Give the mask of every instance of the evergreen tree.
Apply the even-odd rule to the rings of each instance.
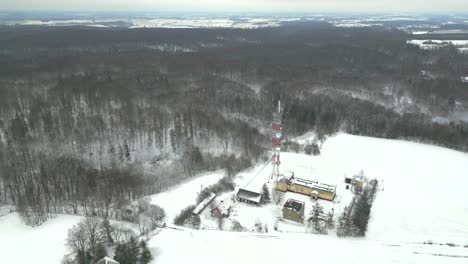
[[[109,218],[105,218],[102,223],[102,230],[104,234],[103,233],[103,237],[105,237],[107,241],[108,245],[112,245],[114,242],[112,236],[112,230],[113,228],[110,223],[108,219]]]
[[[76,263],[81,264],[91,264],[93,259],[89,251],[85,251],[79,250],[78,251],[76,255]]]
[[[269,188],[268,187],[265,182],[262,188],[262,203],[269,203],[271,201]]]
[[[324,233],[325,231],[322,224],[323,219],[322,216],[324,212],[324,210],[322,206],[317,202],[316,202],[313,207],[311,212],[311,216],[308,221],[314,230],[316,232],[320,233]]]
[[[365,232],[367,231],[367,227],[370,215],[370,208],[371,206],[369,202],[369,195],[367,190],[360,195],[360,196],[356,204],[356,207],[352,216],[352,222],[357,229],[357,235],[361,236],[365,236]]]
[[[27,135],[28,131],[28,126],[26,122],[23,117],[19,114],[15,114],[15,118],[11,120],[10,129],[9,127],[10,136],[17,140],[17,141],[25,139]]]
[[[339,218],[338,217],[337,235],[341,237],[348,236],[352,235],[352,229],[353,231],[352,224],[350,210],[348,206],[346,206],[343,211]]]
[[[123,244],[119,244],[116,246],[114,259],[121,264],[127,263],[128,255],[127,257],[128,252],[127,248],[126,243],[121,243]]]
[[[140,249],[137,241],[136,238],[132,237],[131,237],[129,242],[127,243],[128,255],[128,264],[132,264],[137,263],[140,256]],[[122,264],[121,262],[120,264]]]
[[[139,257],[140,257],[140,253],[137,241],[134,237],[131,237],[129,241],[125,243],[119,244],[117,246],[115,252],[115,260],[119,262],[121,264],[133,264],[138,263]]]
[[[95,262],[96,262],[105,257],[106,255],[107,257],[107,251],[105,246],[101,243],[100,243],[96,245],[94,254],[94,258]]]
[[[332,208],[332,211],[328,212],[325,220],[325,226],[327,230],[333,229],[335,224],[334,221],[334,211]]]
[[[148,248],[146,243],[143,239],[140,243],[140,248],[141,252],[140,256],[139,261],[140,264],[146,264],[150,263],[150,262],[153,258],[151,253]]]
[[[124,151],[125,157],[128,159],[126,160],[130,160],[130,155],[131,155],[129,146],[126,140],[125,139],[124,148],[125,153]]]

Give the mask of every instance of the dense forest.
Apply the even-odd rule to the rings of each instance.
[[[247,29],[109,29],[74,27],[0,27],[0,203],[13,204],[30,224],[40,224],[52,214],[65,212],[77,214],[122,217],[119,212],[141,196],[161,191],[201,171],[223,169],[234,173],[256,161],[268,159],[269,139],[269,125],[277,100],[282,99],[286,135],[292,137],[313,129],[322,138],[340,131],[354,134],[425,142],[468,152],[468,123],[459,121],[435,122],[433,118],[468,109],[468,85],[459,79],[468,72],[468,56],[450,45],[436,50],[423,50],[405,43],[409,36],[401,31],[380,27],[358,28],[337,28],[327,23],[299,22],[276,28]]]

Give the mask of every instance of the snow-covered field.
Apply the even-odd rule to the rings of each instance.
[[[216,28],[252,28],[275,27],[280,26],[283,22],[287,22],[300,20],[300,18],[224,18],[208,18],[204,17],[196,18],[186,18],[183,17],[179,18],[124,18],[102,19],[79,19],[57,20],[29,20],[7,21],[2,23],[9,25],[42,26],[80,26],[103,27],[118,27],[125,25],[131,28]]]
[[[164,229],[150,240],[149,245],[156,259],[154,263],[287,263],[306,260],[338,263],[468,263],[468,211],[468,196],[465,192],[468,181],[468,154],[434,146],[408,142],[339,134],[324,141],[321,156],[312,156],[290,153],[282,153],[281,171],[292,170],[297,176],[310,178],[338,185],[336,203],[321,201],[325,208],[339,210],[349,198],[349,192],[344,189],[343,178],[363,171],[367,177],[378,179],[381,185],[372,209],[367,238],[338,238],[332,233],[328,235],[316,235],[308,233],[304,225],[280,222],[277,233],[272,226],[280,208],[274,204],[259,207],[236,203],[231,217],[250,229],[258,218],[270,228],[268,233],[237,232],[212,230]],[[59,263],[65,252],[65,239],[68,229],[79,221],[81,217],[59,216],[36,228],[26,227],[15,213],[0,217],[0,254],[3,263]],[[222,171],[199,176],[163,193],[151,196],[152,201],[166,209],[168,224],[185,207],[194,203],[196,195],[201,189],[217,181],[225,175]],[[264,163],[240,173],[235,181],[238,187],[250,186],[258,189],[271,173],[271,166]],[[209,215],[206,210],[201,221],[206,221],[206,229],[216,229],[216,221],[208,222]],[[308,197],[297,194],[287,194],[287,196],[305,201],[310,209],[311,202]],[[297,140],[303,142],[311,141],[315,134],[311,133]],[[222,194],[220,199],[229,199],[236,192]],[[457,245],[450,247],[446,243],[453,243]],[[433,245],[423,243],[433,241]]]
[[[363,169],[368,176],[379,179],[382,189],[377,195],[372,212],[367,238],[385,241],[423,242],[430,240],[437,242],[450,242],[468,245],[468,197],[464,190],[468,183],[468,155],[463,153],[439,147],[401,141],[361,137],[341,134],[325,142],[322,156],[317,159],[322,160],[321,166],[338,168],[343,171],[350,172]]]
[[[152,204],[156,204],[164,209],[166,213],[166,220],[168,223],[172,223],[172,221],[181,211],[183,209],[190,205],[194,205],[198,194],[202,189],[210,185],[214,184],[223,177],[225,176],[225,171],[219,171],[217,172],[212,172],[203,174],[187,181],[165,192],[150,196]]]
[[[306,227],[298,224],[280,222],[279,232],[273,231],[272,224],[279,213],[275,205],[257,207],[238,203],[234,205],[234,211],[232,217],[250,230],[257,218],[269,226],[269,233],[258,234],[250,233],[221,232],[210,230],[195,230],[183,231],[165,230],[151,240],[150,247],[157,256],[159,263],[178,263],[189,260],[194,263],[213,263],[221,260],[225,263],[235,263],[242,262],[253,263],[266,261],[276,263],[303,259],[305,254],[313,259],[312,252],[318,252],[318,260],[326,260],[332,263],[432,263],[468,263],[468,248],[462,246],[468,245],[468,196],[463,192],[468,182],[468,154],[439,147],[409,142],[339,134],[330,138],[324,143],[321,156],[317,157],[290,153],[282,153],[281,170],[292,170],[299,175],[338,185],[338,196],[335,203],[320,201],[326,209],[332,207],[338,210],[345,205],[349,198],[343,184],[344,176],[351,176],[363,170],[367,177],[378,179],[381,187],[373,207],[367,237],[360,239],[341,239],[332,234],[324,236],[309,234],[297,234],[306,231]],[[258,189],[262,180],[267,180],[272,166],[261,164],[253,169],[240,173],[236,182],[242,188],[255,176],[251,183]],[[306,208],[310,208],[311,203],[308,197],[295,194],[286,195],[306,202]],[[453,243],[460,246],[450,247],[445,243]],[[228,199],[233,193],[222,195]],[[423,244],[430,241],[439,245]],[[184,248],[184,253],[180,254],[180,248]],[[299,140],[308,140],[302,136]],[[205,213],[204,218],[210,217]],[[213,229],[213,225],[206,228]]]
[[[389,263],[407,264],[434,263],[455,264],[468,263],[468,249],[444,246],[413,244],[390,244],[371,241],[364,239],[340,239],[333,237],[304,234],[295,234],[269,233],[265,234],[210,231],[206,230],[192,231],[182,231],[166,229],[150,241],[149,245],[156,260],[152,263],[195,263],[212,264],[219,263],[228,264],[281,263],[321,263],[340,264],[344,263],[355,264],[384,264]]]
[[[1,263],[16,264],[34,263],[41,264],[45,264],[60,263],[66,251],[66,247],[65,242],[67,235],[69,229],[80,221],[83,217],[75,216],[61,215],[49,220],[39,227],[30,227],[25,225],[20,218],[18,214],[14,213],[0,217],[0,249]]]
[[[408,40],[406,44],[410,44],[418,46],[422,49],[430,50],[433,49],[437,49],[445,46],[449,44],[449,43],[457,47],[458,47],[462,52],[465,47],[468,47],[468,40],[437,40],[431,39],[433,40]]]

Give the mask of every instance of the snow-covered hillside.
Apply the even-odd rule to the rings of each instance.
[[[25,225],[20,218],[18,214],[14,213],[0,217],[0,249],[1,263],[18,264],[30,263],[47,264],[60,263],[66,251],[66,246],[65,244],[68,231],[71,227],[79,222],[83,218],[78,216],[68,216],[62,215],[50,220],[38,227],[30,227]]]
[[[351,176],[363,170],[366,176],[380,180],[380,188],[372,209],[368,232],[365,238],[337,238],[334,234],[324,235],[309,234],[304,226],[297,224],[280,223],[279,232],[274,231],[272,225],[277,213],[273,204],[259,208],[237,203],[234,218],[248,228],[259,218],[263,223],[269,225],[269,233],[236,232],[211,230],[164,229],[150,240],[149,246],[155,257],[155,263],[283,263],[306,260],[337,263],[468,263],[468,197],[464,191],[468,183],[468,154],[439,147],[396,140],[389,140],[339,134],[324,141],[320,157],[291,153],[282,153],[281,171],[292,170],[299,176],[308,175],[321,181],[338,185],[337,203],[323,202],[326,208],[333,207],[338,211],[342,205],[338,202],[347,200],[343,184],[344,176]],[[79,221],[81,217],[59,216],[36,228],[26,227],[15,213],[0,217],[0,255],[5,263],[15,264],[35,262],[40,264],[59,263],[65,252],[65,240],[68,229]],[[166,210],[168,225],[183,208],[194,203],[196,195],[203,188],[216,182],[225,175],[222,171],[199,176],[163,193],[152,196],[152,201]],[[235,180],[238,187],[258,188],[271,172],[271,166],[264,163],[240,173]],[[311,133],[299,139],[305,142],[315,134]],[[296,199],[301,199],[311,204],[307,196],[298,195]],[[222,194],[220,198],[232,197],[233,193]],[[208,220],[206,229],[213,229]],[[453,242],[456,246],[445,245]]]
[[[309,234],[275,233],[260,234],[254,233],[240,233],[224,231],[182,231],[167,229],[150,241],[149,246],[157,259],[152,263],[195,263],[212,264],[219,263],[228,264],[281,263],[292,263],[317,262],[335,264],[347,263],[352,264],[372,264],[376,263],[383,264],[390,263],[404,264],[435,263],[453,264],[468,263],[468,249],[445,246],[424,245],[416,244],[390,244],[383,242],[377,242],[364,239],[340,239],[333,237],[313,235]]]
[[[220,179],[225,176],[224,171],[220,171],[216,172],[212,172],[200,175],[194,178],[189,180],[184,183],[173,188],[165,192],[154,195],[150,197],[152,203],[157,205],[161,207],[165,210],[166,214],[166,222],[172,223],[173,219],[180,213],[182,209],[186,208],[187,206],[194,205],[198,194],[202,189],[210,185],[214,184]]]
[[[422,242],[430,240],[441,243],[450,242],[464,244],[468,244],[468,197],[464,191],[468,183],[468,155],[463,153],[444,148],[402,141],[353,136],[344,134],[340,134],[325,142],[321,157],[317,158],[317,168],[332,169],[350,173],[363,169],[368,176],[379,180],[383,189],[378,194],[372,210],[371,220],[367,234],[368,238],[389,241]]]
[[[280,225],[280,232],[273,231],[271,223],[276,218],[271,206],[259,208],[238,204],[233,218],[247,225],[253,224],[256,218],[263,218],[262,222],[270,225],[269,232],[263,234],[222,232],[202,230],[177,231],[165,230],[153,239],[150,244],[160,263],[182,262],[190,260],[195,263],[214,263],[222,259],[224,263],[232,263],[245,262],[249,263],[262,262],[266,257],[269,262],[280,263],[288,259],[302,259],[304,254],[298,252],[319,252],[319,259],[327,260],[331,263],[341,263],[345,261],[353,263],[441,263],[460,263],[468,258],[468,248],[462,247],[468,243],[468,196],[463,192],[468,180],[468,155],[463,153],[439,147],[402,141],[380,139],[340,134],[330,138],[324,143],[321,156],[317,157],[291,153],[282,153],[282,170],[292,170],[298,175],[311,175],[319,180],[338,185],[338,189],[343,188],[344,175],[351,176],[363,170],[368,177],[378,179],[381,187],[373,207],[367,237],[360,239],[346,239],[338,238],[334,235],[323,236],[308,234],[296,234],[300,230],[305,233],[306,228],[293,228]],[[267,179],[271,169],[269,165],[261,164],[251,170],[240,173],[236,182],[241,188],[247,186],[257,188],[262,181]],[[342,200],[345,193],[341,189],[338,193],[337,201]],[[345,204],[330,204],[338,209]],[[451,247],[445,243],[453,243],[461,246]],[[441,245],[423,244],[430,241]],[[180,248],[188,249],[180,255]],[[308,200],[304,195],[302,200]],[[245,222],[250,218],[250,223]]]

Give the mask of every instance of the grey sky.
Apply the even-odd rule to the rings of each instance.
[[[0,9],[5,10],[85,10],[108,11],[224,11],[228,12],[237,11],[246,11],[307,12],[342,12],[346,11],[355,12],[363,11],[380,12],[468,12],[468,0],[0,0]]]

